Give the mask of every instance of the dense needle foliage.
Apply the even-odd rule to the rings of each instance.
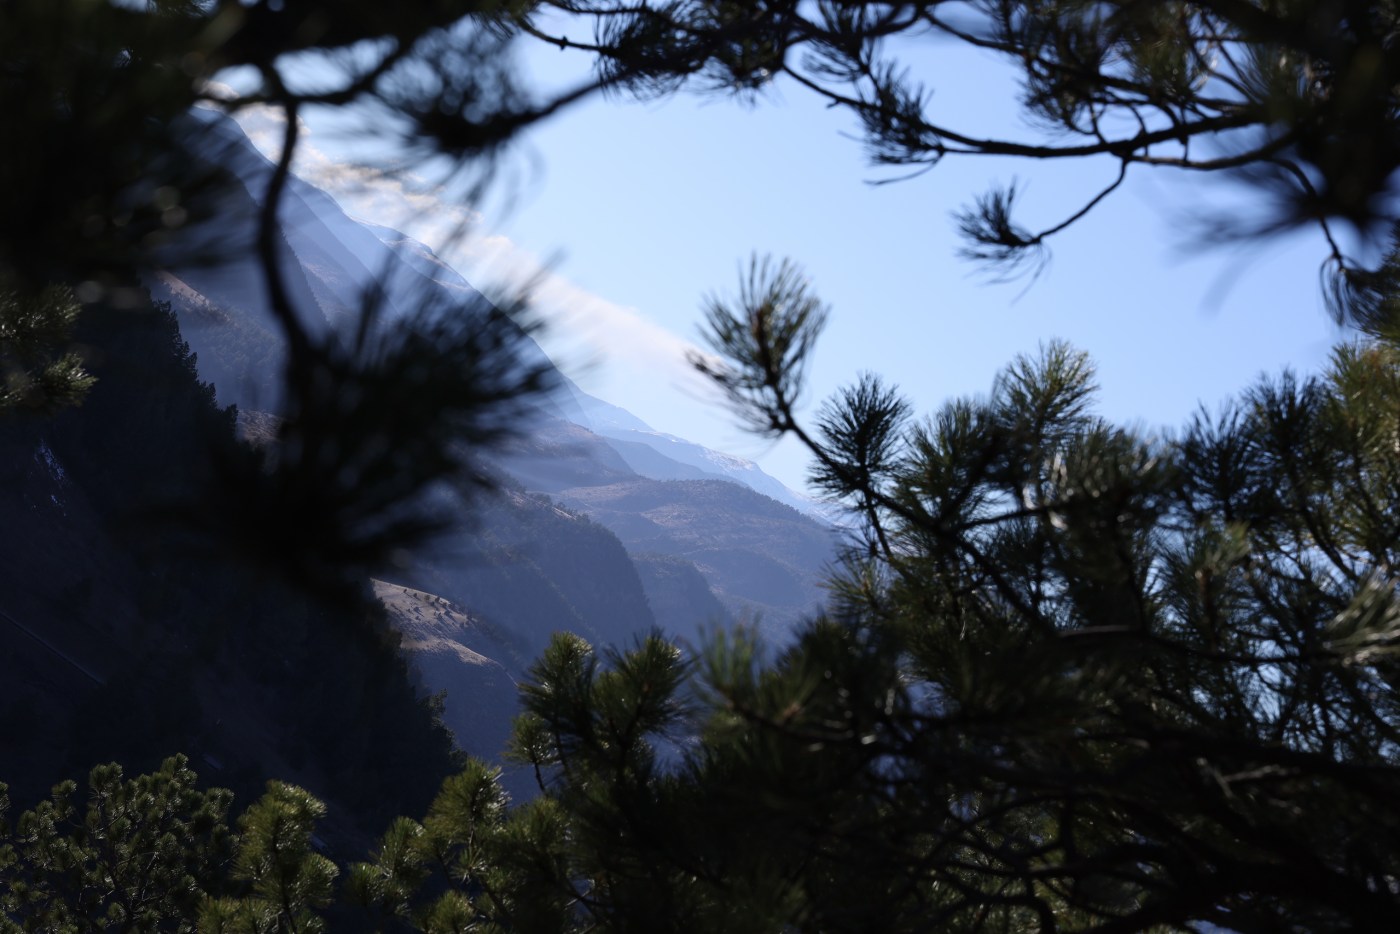
[[[541,661],[521,732],[521,750],[549,776],[544,787],[574,814],[589,883],[578,895],[588,914],[622,930],[656,914],[667,927],[738,928],[1132,930],[1204,920],[1239,930],[1393,927],[1400,909],[1393,887],[1400,841],[1394,547],[1400,514],[1400,351],[1386,341],[1341,346],[1325,378],[1265,380],[1218,416],[1204,413],[1176,437],[1152,440],[1111,425],[1092,414],[1093,368],[1085,356],[1057,343],[1006,368],[987,397],[955,401],[916,423],[896,395],[867,378],[824,408],[815,440],[793,421],[785,383],[769,370],[795,340],[794,321],[815,321],[804,286],[786,269],[737,309],[712,312],[717,341],[733,363],[717,372],[752,419],[804,435],[817,458],[813,479],[853,502],[868,523],[867,545],[852,552],[831,618],[813,623],[781,657],[764,664],[742,636],[717,639],[677,691],[678,666],[646,648],[605,669],[561,642]],[[660,759],[650,747],[688,709],[687,725]]]
[[[400,818],[367,862],[348,868],[341,896],[375,925],[436,932],[476,930],[1061,930],[1120,931],[1181,928],[1202,920],[1237,930],[1393,929],[1400,911],[1392,883],[1400,872],[1400,772],[1396,744],[1399,617],[1393,573],[1400,501],[1400,349],[1380,341],[1340,346],[1324,378],[1265,380],[1219,414],[1202,414],[1175,437],[1152,440],[1107,424],[1092,413],[1093,369],[1086,357],[1059,343],[1007,367],[988,396],[951,402],[926,421],[909,421],[897,396],[865,381],[826,407],[817,473],[861,502],[871,533],[837,580],[837,605],[773,659],[743,630],[717,635],[697,654],[652,637],[626,651],[597,651],[575,636],[560,635],[534,666],[511,755],[538,776],[539,797],[511,807],[490,768],[478,762],[447,782],[422,822]],[[264,890],[279,878],[309,919],[330,897],[332,868],[309,854],[311,804],[279,784],[244,820],[243,847],[271,846],[257,824],[280,807],[281,876],[245,857],[204,870],[224,900],[206,902],[204,920],[221,930],[291,930]]]

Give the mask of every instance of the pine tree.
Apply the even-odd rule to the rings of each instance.
[[[69,290],[54,285],[30,294],[12,287],[0,276],[0,414],[16,409],[50,411],[80,402],[94,381],[77,353],[62,351],[80,309]]]
[[[814,482],[850,505],[865,534],[836,581],[836,603],[772,660],[741,630],[688,658],[658,638],[618,653],[558,638],[535,668],[515,753],[539,775],[540,799],[510,812],[490,771],[477,764],[449,783],[422,823],[394,823],[375,858],[350,875],[362,902],[419,929],[1142,930],[1207,922],[1235,929],[1394,929],[1400,921],[1396,567],[1400,370],[1393,315],[1396,141],[1396,10],[1392,2],[761,3],[422,5],[163,2],[148,4],[7,3],[0,14],[0,137],[41,141],[0,159],[0,274],[38,296],[51,284],[111,289],[193,217],[202,186],[169,129],[224,67],[251,66],[262,85],[246,102],[274,103],[288,116],[283,156],[264,200],[259,240],[272,304],[283,325],[294,408],[280,449],[241,478],[253,493],[306,492],[315,528],[345,529],[340,517],[367,509],[371,531],[458,463],[448,448],[474,406],[500,401],[452,380],[458,363],[509,343],[462,333],[422,385],[403,382],[432,341],[320,343],[299,329],[278,285],[275,222],[304,107],[370,101],[411,137],[455,158],[487,152],[527,124],[603,87],[664,93],[695,79],[750,92],[786,75],[861,118],[877,162],[922,169],[950,156],[1102,157],[1114,167],[1103,192],[1062,221],[1034,230],[1016,221],[1014,188],[988,194],[960,219],[974,256],[1014,271],[1143,165],[1244,171],[1275,215],[1245,237],[1316,223],[1328,237],[1333,308],[1372,337],[1341,349],[1322,379],[1274,378],[1168,439],[1148,439],[1095,416],[1090,361],[1059,343],[1010,365],[987,397],[953,401],[923,422],[876,376],[859,380],[804,426],[794,413],[803,367],[827,312],[795,268],[756,266],[736,301],[711,304],[708,329],[724,363],[702,362],[753,428],[800,437],[814,455]],[[240,929],[313,928],[333,889],[332,867],[309,851],[315,799],[282,785],[247,820],[235,878],[250,890],[230,897],[189,864],[188,840],[214,859],[223,798],[199,798],[178,761],[142,786],[109,769],[92,773],[98,798],[79,827],[70,786],[20,820],[0,854],[4,925],[47,929],[131,922],[189,927],[191,893],[207,894],[206,923]],[[1021,64],[1028,111],[1079,142],[980,140],[932,121],[925,94],[882,51],[882,40],[922,30],[991,50]],[[369,458],[363,471],[384,479],[367,502],[324,480],[345,468],[331,448],[364,459],[402,409],[346,435],[345,388],[442,407],[415,418],[431,472]],[[549,102],[517,94],[498,43],[515,28],[599,56],[598,80]],[[333,88],[297,88],[282,56],[351,50]],[[534,14],[550,5],[601,25],[597,43],[548,32]],[[334,535],[303,567],[365,563],[393,547],[392,535],[357,554]],[[1338,222],[1361,231],[1360,259],[1339,246]],[[65,360],[58,328],[43,353]],[[1205,142],[1240,148],[1202,156]]]
[[[215,934],[280,934],[294,932],[317,934],[326,930],[324,919],[319,911],[331,903],[338,869],[332,861],[313,850],[315,823],[326,814],[326,806],[302,788],[275,781],[269,782],[267,792],[239,818],[239,844],[230,875],[233,880],[250,890],[243,896],[204,899],[198,913],[199,931]]]
[[[649,98],[687,89],[759,100],[769,87],[812,95],[854,117],[870,159],[888,182],[921,175],[947,161],[983,157],[1017,160],[1026,167],[1062,161],[1091,162],[1102,169],[1102,187],[1062,216],[1033,224],[1022,216],[1017,183],[994,187],[955,215],[967,256],[1000,276],[1032,275],[1044,267],[1050,242],[1113,195],[1131,173],[1164,169],[1227,176],[1248,191],[1255,212],[1223,213],[1202,202],[1201,239],[1208,242],[1263,241],[1282,231],[1311,227],[1324,235],[1323,264],[1331,310],[1348,322],[1367,324],[1382,296],[1395,294],[1397,213],[1390,197],[1399,168],[1400,8],[1391,0],[1013,0],[799,3],[794,0],[669,2],[548,0],[524,11],[520,28],[552,44],[592,55],[607,85]],[[1018,77],[1021,126],[1001,137],[952,117],[942,102],[965,89],[925,84],[923,66],[959,46],[1002,60]]]
[[[154,772],[125,781],[119,765],[96,766],[88,776],[86,806],[80,811],[74,797],[78,786],[69,780],[55,787],[51,799],[20,815],[12,828],[6,823],[8,802],[0,784],[0,931],[74,932],[100,930],[145,931],[195,931],[194,919],[202,896],[222,884],[222,864],[230,857],[233,843],[226,820],[232,795],[223,789],[200,790],[183,757],[173,757]]]
[[[773,660],[743,630],[718,637],[690,660],[658,639],[610,654],[561,635],[535,666],[516,734],[515,757],[537,770],[544,804],[564,828],[529,841],[520,879],[548,882],[572,909],[563,926],[592,930],[1156,930],[1210,923],[1234,930],[1391,930],[1399,920],[1400,772],[1397,749],[1400,616],[1394,572],[1400,497],[1400,347],[1380,339],[1341,345],[1324,377],[1265,379],[1216,416],[1204,412],[1174,438],[1147,439],[1093,415],[1094,369],[1086,356],[1061,343],[1011,363],[986,397],[954,401],[919,423],[894,391],[867,377],[826,405],[811,434],[792,418],[793,374],[825,312],[794,267],[756,270],[736,304],[717,302],[709,314],[714,343],[730,363],[709,368],[752,424],[801,435],[815,454],[814,478],[866,520],[865,541],[851,552],[829,617],[813,621]],[[467,883],[453,895],[475,911],[484,888]]]

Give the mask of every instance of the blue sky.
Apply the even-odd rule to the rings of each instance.
[[[1180,425],[1201,402],[1213,408],[1264,372],[1316,371],[1342,334],[1323,312],[1319,287],[1320,241],[1304,234],[1249,250],[1192,248],[1193,222],[1204,211],[1247,212],[1248,196],[1228,183],[1180,173],[1143,171],[1085,220],[1054,240],[1052,264],[1035,283],[992,284],[977,266],[959,259],[950,214],[995,183],[1017,179],[1025,190],[1028,227],[1057,221],[1110,179],[1113,166],[1077,161],[1053,165],[986,159],[951,161],[914,180],[875,187],[850,114],[826,108],[801,89],[779,83],[755,103],[682,95],[644,104],[601,98],[576,107],[531,132],[508,156],[506,184],[484,202],[463,205],[442,194],[414,199],[415,220],[404,216],[402,203],[345,194],[346,205],[373,220],[402,226],[439,248],[479,286],[548,268],[538,306],[551,326],[545,345],[584,388],[634,412],[658,429],[758,461],[788,485],[801,489],[807,459],[795,444],[762,442],[745,435],[680,358],[697,333],[702,296],[731,291],[752,252],[790,258],[802,265],[834,313],[810,369],[809,404],[869,369],[899,385],[922,414],[953,397],[987,391],[998,368],[1046,340],[1060,337],[1090,352],[1099,366],[1102,414],[1149,430]],[[1016,117],[1014,77],[993,60],[948,46],[912,50],[944,120],[983,131],[1035,136]],[[523,59],[544,87],[568,82],[584,65],[570,53],[541,48]],[[309,142],[334,164],[346,151],[311,117]],[[457,244],[433,243],[434,233],[463,218],[472,221],[472,239]]]

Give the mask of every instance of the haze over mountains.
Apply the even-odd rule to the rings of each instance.
[[[483,457],[502,485],[500,493],[471,503],[452,498],[458,529],[385,574],[375,586],[429,690],[447,690],[445,719],[464,749],[489,756],[496,754],[515,708],[515,684],[555,629],[573,630],[594,643],[624,645],[654,627],[691,642],[706,628],[754,619],[775,640],[822,602],[821,581],[837,547],[837,531],[819,519],[819,507],[745,461],[654,429],[619,407],[590,396],[560,374],[557,393],[540,401],[516,437]],[[481,313],[486,299],[425,246],[394,230],[351,220],[328,194],[294,178],[283,200],[281,269],[298,314],[312,333],[352,327],[367,296],[374,296],[386,321],[404,318],[426,304],[447,313]],[[238,404],[247,434],[265,430],[279,407],[280,334],[265,302],[263,278],[252,248],[215,264],[187,260],[148,277],[152,297],[171,303],[203,377],[213,383],[220,404]],[[229,118],[206,111],[195,114],[196,151],[240,180],[225,193],[216,221],[196,228],[224,258],[231,238],[251,239],[271,166]],[[528,364],[548,362],[528,338],[523,343]]]

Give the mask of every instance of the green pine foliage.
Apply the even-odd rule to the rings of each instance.
[[[157,771],[127,780],[116,764],[95,767],[88,776],[86,806],[75,801],[76,783],[67,780],[54,788],[51,798],[19,816],[12,827],[5,823],[7,799],[0,784],[0,931],[64,934],[88,931],[195,931],[194,919],[204,894],[219,885],[234,842],[225,821],[232,796],[224,789],[200,790],[183,756],[167,759]]]
[[[15,409],[49,411],[80,403],[93,381],[78,354],[65,348],[80,308],[69,290],[54,285],[37,291],[18,288],[0,275],[0,415]]]
[[[278,934],[285,931],[318,934],[327,929],[318,911],[330,903],[338,870],[332,861],[312,850],[315,822],[326,814],[326,806],[303,789],[273,780],[262,798],[250,807],[239,820],[239,847],[229,875],[249,891],[243,897],[205,898],[199,910],[199,931],[214,934]]]
[[[195,820],[147,803],[115,819],[95,803],[84,832],[73,831],[72,785],[20,820],[1,851],[9,922],[128,911],[120,889],[84,883],[129,835],[192,881],[179,902],[152,895],[172,922],[228,931],[320,930],[330,923],[408,931],[1158,931],[1212,924],[1235,930],[1389,930],[1400,920],[1400,762],[1400,613],[1393,574],[1400,502],[1400,347],[1377,339],[1341,346],[1323,377],[1265,379],[1215,416],[1204,412],[1174,437],[1147,439],[1095,416],[1093,365],[1062,343],[1011,363],[985,397],[953,400],[927,420],[913,421],[898,396],[866,379],[823,409],[817,469],[872,526],[835,583],[835,605],[775,658],[744,628],[717,634],[693,657],[655,636],[624,650],[596,650],[577,636],[558,634],[531,671],[510,755],[536,775],[538,796],[512,806],[495,769],[475,760],[444,784],[421,820],[395,819],[368,860],[341,870],[314,850],[323,805],[302,790],[275,782],[229,835],[216,827],[228,802],[224,793],[179,792],[203,816],[200,834],[160,829]],[[116,788],[189,788],[193,779],[179,760],[124,787],[114,766],[93,771],[95,800],[120,799]],[[790,405],[754,370],[747,399],[782,415]],[[759,343],[776,305],[763,302],[749,329]]]
[[[352,899],[384,920],[396,918],[411,929],[440,934],[461,931],[555,931],[568,929],[573,915],[572,883],[566,854],[570,827],[559,803],[543,797],[510,810],[498,780],[500,770],[473,760],[462,773],[446,781],[422,823],[401,817],[384,836],[372,861],[354,865],[348,887]]]
[[[715,646],[705,680],[735,732],[738,759],[755,767],[728,780],[749,791],[801,775],[800,790],[780,790],[761,810],[803,814],[817,830],[801,866],[816,866],[829,845],[837,867],[870,862],[900,888],[863,901],[893,912],[896,927],[975,926],[993,917],[1010,926],[1133,929],[1203,920],[1239,929],[1367,925],[1400,912],[1391,884],[1400,822],[1396,738],[1394,545],[1400,493],[1396,475],[1397,348],[1383,339],[1340,347],[1325,378],[1265,380],[1217,417],[1202,415],[1175,439],[1147,439],[1093,415],[1094,373],[1088,358],[1059,343],[1010,365],[985,398],[956,400],[924,422],[911,422],[899,397],[867,378],[826,406],[814,436],[795,421],[787,357],[815,339],[813,297],[783,268],[761,289],[749,282],[736,308],[711,311],[716,346],[731,362],[716,373],[750,422],[801,436],[815,453],[814,479],[867,518],[867,539],[838,581],[832,620],[814,625],[776,665],[757,668],[743,643]],[[849,926],[816,894],[800,899],[821,928]]]

